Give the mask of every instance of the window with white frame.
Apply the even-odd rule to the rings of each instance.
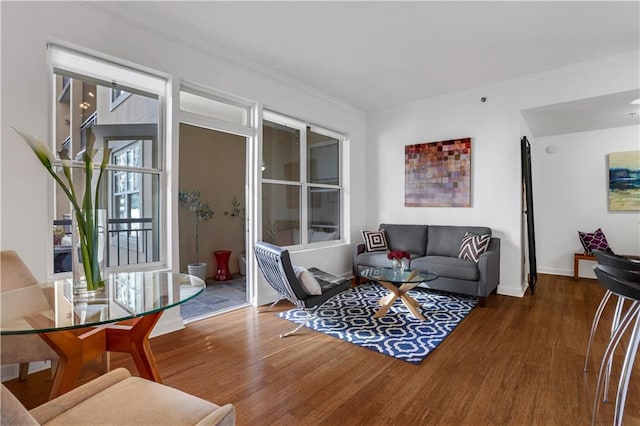
[[[83,164],[80,160],[85,148],[88,135],[95,137],[94,146],[102,156],[103,149],[110,153],[101,187],[100,201],[107,214],[108,251],[107,258],[109,267],[124,267],[131,264],[160,265],[165,261],[161,249],[166,233],[159,232],[165,219],[161,215],[166,186],[159,183],[165,179],[164,164],[163,124],[166,113],[166,79],[132,67],[56,45],[49,45],[52,69],[55,152],[66,149],[72,162],[72,180],[81,191],[83,187]],[[68,199],[56,185],[54,201],[54,273],[69,272],[71,267],[70,219],[72,212]],[[113,108],[114,94],[120,104],[129,103],[127,108]],[[96,157],[94,167],[100,167],[102,159]]]
[[[282,246],[292,246],[325,243],[342,239],[342,212],[341,161],[344,136],[338,133],[270,112],[265,112],[263,123],[262,197],[263,240]]]

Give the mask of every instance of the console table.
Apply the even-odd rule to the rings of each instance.
[[[596,260],[594,255],[589,253],[583,253],[579,252],[574,254],[574,275],[573,279],[577,281],[579,278],[579,262],[582,260],[594,261]]]

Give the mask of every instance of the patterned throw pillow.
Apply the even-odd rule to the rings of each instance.
[[[467,232],[463,238],[462,241],[459,254],[459,258],[476,262],[478,262],[480,255],[486,252],[491,238],[491,234],[482,235],[478,235]]]
[[[384,251],[388,250],[388,247],[386,237],[384,230],[376,231],[364,231],[363,229],[362,234],[364,240],[366,251],[370,252],[373,251]]]
[[[599,228],[593,233],[586,233],[578,231],[579,238],[582,245],[584,249],[586,254],[592,254],[592,250],[601,250],[609,253],[613,253],[601,228]]]

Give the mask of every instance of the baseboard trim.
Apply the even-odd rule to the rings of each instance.
[[[166,314],[168,311],[163,315],[154,328],[149,337],[152,338],[162,335],[177,331],[185,328],[183,319],[179,314],[174,317],[170,317]]]
[[[529,285],[525,283],[521,283],[520,287],[498,285],[497,289],[497,293],[501,295],[516,297],[522,298],[526,292]]]
[[[552,275],[560,276],[573,277],[574,273],[573,274],[573,269],[557,268],[550,268],[539,268],[537,273]],[[585,265],[579,269],[579,278],[583,278],[596,279],[595,273],[589,267]]]

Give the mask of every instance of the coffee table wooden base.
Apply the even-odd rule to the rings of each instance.
[[[407,293],[407,292],[417,286],[420,282],[410,283],[404,283],[398,287],[389,282],[379,280],[378,282],[391,292],[380,299],[377,303],[382,307],[374,314],[374,318],[378,318],[384,316],[395,302],[396,300],[400,299],[413,315],[417,319],[423,321],[427,320],[420,312],[418,308],[420,304]]]

